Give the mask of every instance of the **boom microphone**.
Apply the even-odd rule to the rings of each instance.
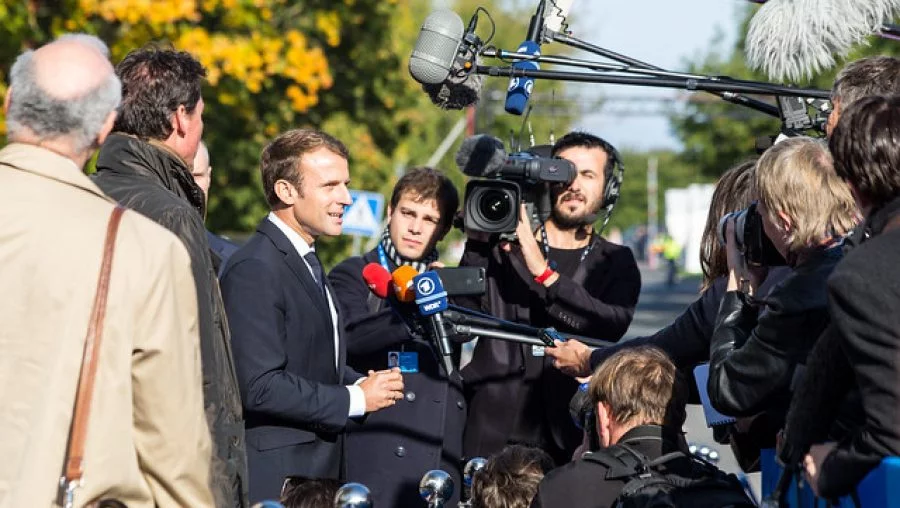
[[[853,45],[864,42],[867,37],[877,33],[885,21],[889,21],[900,8],[900,0],[768,0],[751,19],[745,43],[747,61],[750,68],[763,70],[770,79],[795,81],[812,76],[820,71],[830,68],[835,64],[835,55],[846,56]]]
[[[474,32],[478,17],[473,17],[468,27],[464,32],[462,19],[455,12],[445,9],[434,11],[427,17],[421,29],[409,63],[410,75],[421,84],[433,103],[441,108],[458,110],[477,103],[482,85],[482,77],[472,72],[477,63],[477,54],[482,44]]]
[[[391,275],[395,291],[395,295],[399,301],[406,303],[413,302],[415,298],[415,289],[413,285],[413,280],[418,274],[416,269],[408,265],[404,265],[397,268]]]

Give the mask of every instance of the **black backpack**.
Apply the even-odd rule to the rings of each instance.
[[[670,507],[699,508],[748,508],[756,506],[747,495],[738,479],[733,475],[724,473],[715,466],[691,455],[681,452],[673,452],[652,460],[625,444],[619,444],[602,450],[584,454],[583,459],[602,464],[608,468],[606,480],[623,480],[625,484],[613,506],[617,508],[666,508]],[[676,460],[690,466],[691,474],[684,476],[671,472],[666,465],[673,465]]]

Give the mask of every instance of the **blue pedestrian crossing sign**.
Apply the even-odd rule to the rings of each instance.
[[[365,191],[349,190],[353,203],[344,211],[342,233],[345,234],[372,237],[381,234],[381,222],[384,209],[384,199],[383,194]]]

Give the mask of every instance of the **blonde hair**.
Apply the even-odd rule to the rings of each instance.
[[[848,185],[835,173],[832,157],[825,142],[807,137],[795,137],[778,143],[764,153],[758,161],[753,183],[754,193],[764,207],[768,219],[775,224],[781,224],[779,213],[787,215],[793,221],[788,237],[788,250],[793,253],[819,245],[822,241],[835,236],[842,236],[855,226],[860,216]]]

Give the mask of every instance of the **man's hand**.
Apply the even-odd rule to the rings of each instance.
[[[402,377],[399,368],[394,368],[389,370],[384,370],[376,372],[370,370],[365,380],[359,383],[359,387],[363,390],[365,397],[365,410],[367,413],[390,407],[403,398],[403,392],[404,386]]]
[[[545,355],[549,356],[552,360],[553,366],[564,373],[573,377],[583,377],[591,375],[590,362],[591,348],[576,340],[571,339],[566,341],[554,340],[555,347],[549,347],[545,349]]]
[[[804,457],[803,461],[804,477],[816,496],[819,496],[818,487],[818,482],[822,464],[826,458],[836,447],[836,443],[830,442],[828,443],[812,445],[808,454]]]
[[[520,207],[519,220],[517,224],[516,233],[524,262],[526,267],[533,277],[537,277],[543,274],[548,267],[548,263],[544,256],[543,252],[535,237],[535,233],[531,228],[529,217],[526,206],[522,203]],[[543,284],[548,286],[558,278],[556,274]],[[511,248],[510,244],[504,243],[501,248],[506,252],[510,252]]]

